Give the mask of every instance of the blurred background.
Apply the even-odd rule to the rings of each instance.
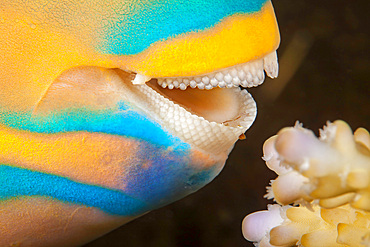
[[[203,247],[228,246],[254,246],[241,236],[241,222],[246,215],[254,211],[266,209],[266,205],[272,202],[263,198],[268,181],[276,177],[265,165],[262,159],[262,146],[264,141],[284,127],[293,126],[296,120],[302,122],[304,127],[312,129],[316,133],[326,122],[341,119],[350,124],[353,130],[359,127],[370,129],[370,37],[369,2],[365,0],[349,1],[332,0],[318,1],[302,0],[298,1],[286,0],[273,0],[282,38],[278,53],[280,61],[280,71],[279,78],[274,80],[267,79],[262,86],[248,90],[254,97],[258,106],[258,115],[254,124],[246,134],[247,139],[237,143],[228,160],[224,169],[214,181],[196,193],[168,206],[150,213],[129,223],[84,247],[113,246],[137,247],[166,246],[199,246]]]

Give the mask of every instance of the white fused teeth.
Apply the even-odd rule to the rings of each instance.
[[[265,70],[267,75],[272,78],[276,78],[278,75],[278,71],[279,67],[278,66],[277,55],[276,51],[272,53],[271,53],[264,57],[264,70]]]
[[[238,103],[237,110],[233,119],[220,122],[209,121],[202,116],[198,116],[190,112],[180,105],[172,101],[149,86],[145,85],[140,85],[133,87],[141,92],[138,100],[143,104],[144,109],[154,116],[159,119],[161,125],[163,126],[182,140],[204,151],[214,154],[218,154],[231,151],[229,150],[239,138],[252,124],[255,119],[257,112],[256,104],[251,95],[244,89],[236,88],[230,89]]]
[[[184,91],[189,86],[193,88],[205,89],[209,90],[215,87],[226,88],[236,87],[240,86],[245,87],[254,87],[262,84],[265,78],[264,70],[268,76],[272,78],[276,78],[278,74],[278,64],[276,51],[271,53],[260,59],[231,67],[205,75],[194,77],[158,78],[158,84],[164,88],[170,88],[168,89],[178,88]]]
[[[137,85],[144,84],[150,80],[151,80],[151,78],[144,75],[138,74],[137,73],[133,81],[131,82],[135,85]]]

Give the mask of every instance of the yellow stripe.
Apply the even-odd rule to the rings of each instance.
[[[90,133],[82,132],[63,134],[51,134],[53,135],[31,133],[26,131],[18,131],[8,128],[0,126],[0,163],[14,165],[21,167],[71,178],[71,179],[88,184],[93,184],[116,189],[124,189],[125,185],[125,178],[129,166],[135,165],[141,162],[135,159],[140,143],[130,139],[106,134]]]
[[[136,71],[152,77],[189,76],[202,74],[211,72],[215,70],[246,62],[259,58],[277,49],[280,39],[278,28],[271,2],[267,2],[260,12],[254,14],[244,15],[235,15],[227,18],[215,27],[210,30],[198,33],[192,33],[175,38],[168,41],[158,42],[141,54],[129,57],[121,57],[119,62],[128,69]]]

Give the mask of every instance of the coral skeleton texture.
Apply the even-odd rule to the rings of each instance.
[[[370,134],[365,128],[359,128],[353,133],[347,123],[339,120],[328,124],[320,132],[320,138],[316,137],[312,131],[304,128],[298,122],[295,127],[284,128],[266,141],[263,148],[264,154],[263,158],[270,169],[277,173],[278,177],[271,182],[271,186],[267,188],[267,198],[275,200],[278,204],[268,206],[268,210],[252,213],[243,220],[243,236],[260,247],[271,246],[370,246]]]

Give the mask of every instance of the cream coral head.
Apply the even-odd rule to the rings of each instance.
[[[338,120],[332,123],[328,123],[320,132],[320,138],[315,137],[312,131],[305,129],[299,124],[293,127],[283,129],[266,141],[263,148],[265,161],[268,167],[277,173],[278,177],[272,181],[266,196],[270,199],[274,199],[278,204],[268,206],[268,210],[250,214],[243,221],[243,233],[246,239],[257,243],[259,247],[290,246],[370,246],[370,182],[370,134],[363,128],[357,129],[354,134],[345,122]],[[296,207],[288,206],[295,203]]]

